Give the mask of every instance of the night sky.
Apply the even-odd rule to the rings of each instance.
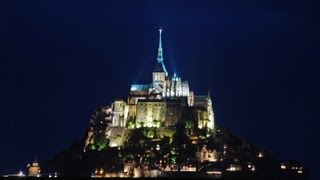
[[[66,148],[75,140],[82,138],[89,123],[90,116],[97,106],[110,105],[116,97],[127,97],[131,83],[149,83],[152,79],[151,73],[156,63],[159,27],[163,27],[163,40],[164,62],[171,75],[175,72],[189,82],[190,87],[197,95],[206,95],[209,91],[213,99],[216,123],[229,128],[238,136],[267,149],[279,159],[300,161],[310,169],[312,179],[317,179],[320,146],[319,142],[320,98],[320,54],[320,19],[319,4],[305,1],[270,1],[266,2],[246,1],[133,1],[116,1],[0,1],[0,116],[1,123],[0,140],[0,175],[25,170],[27,164],[37,157],[40,161],[50,158],[55,154]]]

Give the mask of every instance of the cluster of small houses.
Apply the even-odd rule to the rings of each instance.
[[[140,163],[134,160],[128,160],[124,161],[123,171],[119,172],[106,172],[101,168],[95,169],[91,176],[92,177],[103,177],[107,178],[120,177],[132,177],[136,178],[143,177],[166,177],[176,173],[187,173],[192,174],[203,173],[208,176],[211,176],[217,178],[221,177],[223,172],[231,172],[248,171],[253,172],[257,169],[253,163],[239,164],[235,164],[231,163],[224,167],[220,166],[213,166],[221,163],[221,159],[217,158],[217,151],[208,149],[206,145],[203,145],[201,149],[196,152],[196,161],[185,164],[181,164],[179,167],[177,164],[170,164],[166,161],[160,161],[159,166],[155,167],[149,166],[146,164]],[[279,168],[281,172],[293,171],[298,174],[304,174],[304,168],[299,164],[295,163],[281,162]],[[28,176],[35,176],[39,177],[42,176],[40,166],[36,159],[34,162],[27,165]],[[264,153],[259,152],[257,156],[259,158],[264,158]],[[49,174],[49,177],[58,177],[59,173]]]
[[[253,173],[256,171],[256,167],[253,163],[249,162],[243,163],[227,163],[227,166],[221,166],[222,159],[217,158],[217,151],[213,150],[207,149],[206,145],[203,145],[202,149],[196,152],[197,161],[186,164],[182,164],[179,166],[176,164],[170,164],[165,161],[160,161],[158,168],[153,168],[145,164],[141,164],[133,160],[128,160],[124,162],[123,172],[106,172],[102,169],[96,169],[92,176],[93,177],[131,177],[135,178],[144,177],[170,177],[170,175],[175,178],[177,174],[181,174],[185,173],[189,175],[196,174],[200,177],[204,174],[204,175],[216,178],[222,177],[222,173],[227,172],[237,172],[244,171]],[[292,170],[299,174],[304,173],[302,165],[296,164],[291,164],[287,162],[282,162],[279,168],[282,173],[285,173],[285,171]],[[264,153],[259,152],[256,158],[264,158]]]
[[[176,172],[198,172],[197,163],[182,164],[179,168],[179,165],[166,163],[165,160],[163,163],[160,159],[160,166],[158,166],[162,168],[151,168],[150,169],[148,165],[141,165],[133,160],[128,160],[124,162],[124,165],[123,172],[106,172],[105,173],[103,169],[96,169],[94,173],[93,172],[92,177],[156,177],[163,176],[169,173]],[[196,152],[196,153],[197,162],[216,162],[217,160],[217,154],[216,150],[211,150],[207,149],[206,145],[203,145],[203,146],[201,150]]]

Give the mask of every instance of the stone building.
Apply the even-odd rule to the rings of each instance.
[[[201,150],[196,152],[196,157],[199,162],[203,162],[205,161],[212,162],[216,162],[217,160],[217,151],[213,149],[214,150],[207,149],[206,145],[203,145],[202,149]]]
[[[40,167],[39,163],[38,162],[36,158],[32,163],[27,165],[28,175],[29,176],[37,176],[39,175],[41,170]]]

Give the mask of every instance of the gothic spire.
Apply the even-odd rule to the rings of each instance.
[[[168,73],[163,62],[163,57],[162,44],[161,33],[162,35],[162,30],[160,27],[159,32],[159,44],[158,51],[157,60],[158,62],[156,67],[154,71],[157,72],[165,72],[165,73],[167,77]]]
[[[158,54],[157,58],[158,62],[162,62],[163,60],[162,44],[161,33],[162,35],[162,30],[160,27],[159,32],[159,41]]]

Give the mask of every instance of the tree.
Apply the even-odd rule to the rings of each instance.
[[[95,137],[95,143],[98,150],[101,150],[106,148],[109,143],[109,141],[110,140],[106,139],[105,134],[101,133],[98,133]]]
[[[173,135],[173,142],[172,140],[173,145],[177,147],[181,147],[185,144],[187,143],[188,139],[186,135],[185,134],[185,128],[183,123],[179,122],[176,126],[176,130],[174,134]]]
[[[96,109],[92,115],[90,121],[90,126],[92,127],[95,134],[105,132],[106,128],[108,127],[108,123],[111,121],[106,119],[112,115],[106,113],[106,108],[104,107],[100,107]]]
[[[188,135],[193,135],[194,133],[194,129],[197,128],[197,118],[195,116],[194,112],[194,108],[190,107],[186,107],[183,112],[181,119],[184,125],[186,130],[187,130]]]
[[[140,144],[140,140],[143,140],[145,137],[143,133],[143,129],[141,128],[137,129],[133,129],[131,132],[131,134],[128,141],[130,145],[137,146],[141,145]]]
[[[109,142],[108,138],[107,140],[105,135],[108,125],[109,122],[110,124],[111,114],[106,113],[107,107],[98,107],[94,112],[91,117],[90,122],[90,126],[92,127],[93,131],[93,136],[95,144],[91,147],[94,149],[101,150],[106,148],[109,143]]]

